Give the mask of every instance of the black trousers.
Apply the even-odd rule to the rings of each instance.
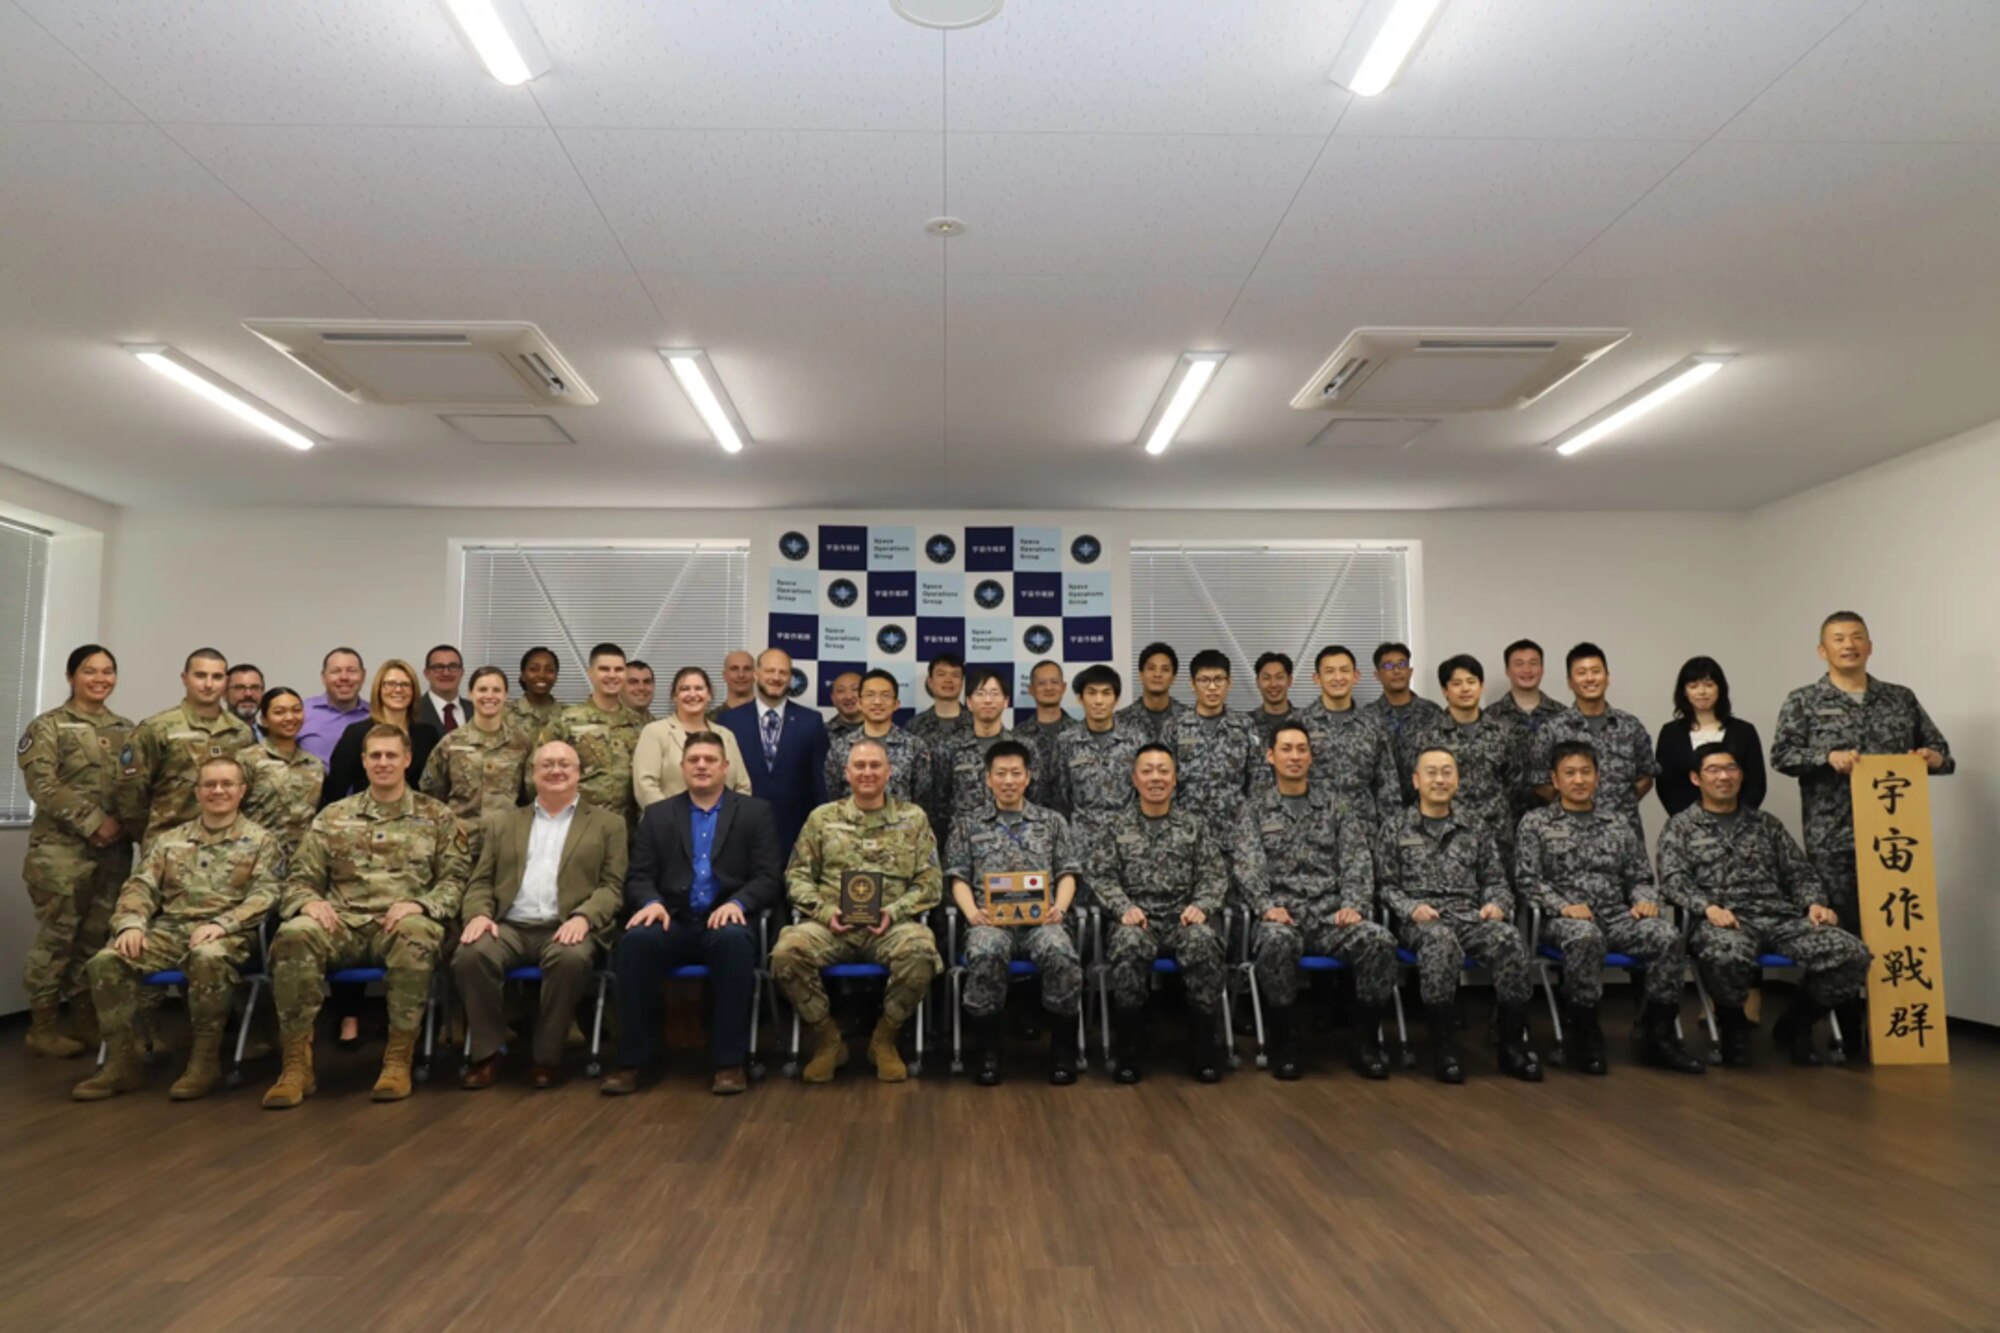
[[[695,922],[675,921],[668,927],[653,925],[627,930],[617,946],[614,966],[620,1030],[616,1064],[633,1069],[648,1064],[662,1019],[662,986],[675,968],[699,964],[708,967],[713,1009],[710,1025],[712,1066],[722,1068],[747,1063],[758,939],[749,925],[730,925],[712,931]]]

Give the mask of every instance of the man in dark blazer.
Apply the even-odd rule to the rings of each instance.
[[[627,865],[626,837],[622,818],[578,804],[581,763],[570,745],[556,740],[537,749],[532,769],[538,797],[532,805],[486,818],[480,856],[460,908],[465,923],[450,964],[470,1028],[472,1063],[461,1085],[472,1091],[494,1083],[507,1027],[502,996],[505,973],[512,967],[539,966],[543,976],[532,1044],[531,1082],[536,1089],[554,1086],[571,1021],[591,982],[595,954],[607,941],[618,915]]]
[[[441,737],[469,720],[471,709],[469,702],[458,692],[464,672],[462,655],[455,646],[442,644],[432,648],[426,656],[424,671],[427,687],[419,697],[416,705],[417,719],[435,728]]]
[[[723,711],[716,720],[735,734],[750,777],[753,794],[771,805],[782,855],[787,857],[810,812],[827,801],[824,770],[829,740],[820,712],[789,701],[793,667],[789,655],[781,649],[768,649],[757,659],[756,696],[751,702]]]
[[[751,916],[784,902],[783,862],[769,803],[726,790],[727,760],[722,738],[704,730],[686,736],[681,763],[686,791],[647,808],[636,833],[625,889],[630,916],[615,959],[620,1034],[615,1067],[600,1088],[608,1096],[636,1092],[639,1071],[648,1063],[661,1021],[661,989],[674,968],[698,963],[707,966],[714,1007],[710,1025],[714,1093],[725,1095],[744,1092],[758,948]]]

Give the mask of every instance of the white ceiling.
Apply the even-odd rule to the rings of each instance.
[[[1966,0],[1453,0],[1398,82],[1377,99],[1353,100],[1327,77],[1361,0],[1011,0],[994,23],[949,35],[906,24],[881,0],[525,0],[555,67],[523,90],[493,83],[458,43],[435,0],[0,0],[0,462],[116,503],[787,506],[1719,508],[1753,506],[2000,416],[2000,2]],[[477,445],[423,411],[349,404],[280,359],[240,322],[275,316],[535,320],[603,399],[557,413],[573,446]],[[1401,449],[1306,447],[1327,422],[1287,403],[1348,330],[1366,324],[1618,325],[1631,339],[1527,410],[1449,419]],[[327,438],[307,456],[274,446],[137,367],[120,341],[171,342]],[[1581,456],[1557,460],[1542,443],[1652,375],[1698,350],[1741,354],[1710,386]],[[652,349],[708,348],[756,442],[734,459],[714,448]],[[1173,450],[1148,460],[1133,441],[1181,351],[1233,353]],[[944,212],[970,224],[950,242],[921,229]]]

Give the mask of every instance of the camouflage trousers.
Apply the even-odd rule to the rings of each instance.
[[[108,1037],[130,1030],[143,1000],[140,978],[158,971],[179,970],[187,974],[186,995],[190,1022],[195,1031],[218,1031],[226,1024],[241,967],[249,956],[250,942],[239,936],[228,936],[190,949],[188,940],[198,922],[159,921],[146,931],[141,957],[131,961],[107,947],[89,959],[87,970],[102,1032]]]
[[[1590,920],[1557,917],[1543,920],[1543,940],[1563,953],[1561,992],[1566,1002],[1586,1009],[1599,1005],[1603,992],[1601,970],[1607,952],[1622,952],[1645,964],[1640,976],[1645,1003],[1678,1005],[1685,985],[1686,950],[1680,932],[1662,917],[1635,919],[1626,910]]]
[[[1836,926],[1815,926],[1807,919],[1738,916],[1738,928],[1720,928],[1705,920],[1695,927],[1688,946],[1714,1004],[1724,1007],[1741,1007],[1760,977],[1759,952],[1779,953],[1795,961],[1804,971],[1803,990],[1816,1003],[1831,1008],[1864,995],[1872,954],[1858,936]]]
[[[33,1008],[47,1008],[88,989],[85,968],[94,954],[106,944],[111,912],[132,864],[129,843],[100,851],[82,844],[47,841],[30,847],[23,866],[23,876],[38,927],[24,961],[24,984]]]
[[[838,963],[871,963],[885,967],[889,974],[884,995],[883,1016],[899,1026],[918,1008],[942,965],[930,926],[921,922],[896,922],[880,938],[861,928],[839,935],[817,922],[801,922],[784,928],[769,957],[771,975],[805,1024],[814,1025],[826,1020],[830,1009],[821,970]]]
[[[1523,1004],[1532,996],[1532,980],[1527,955],[1519,930],[1508,920],[1486,921],[1478,919],[1476,912],[1447,913],[1430,922],[1403,921],[1399,932],[1403,947],[1416,955],[1423,1005],[1432,1008],[1453,1004],[1468,954],[1491,973],[1497,1000],[1504,1004]]]
[[[1008,963],[1017,956],[1033,962],[1039,973],[1044,1008],[1050,1012],[1074,1017],[1079,1011],[1082,981],[1081,964],[1075,941],[1063,925],[1046,925],[1024,928],[971,926],[963,943],[965,978],[963,994],[965,1010],[976,1016],[989,1016],[1003,1007],[1008,987]]]
[[[422,914],[401,919],[392,932],[383,930],[378,916],[356,926],[341,922],[332,933],[308,916],[298,915],[281,924],[270,950],[273,990],[283,1036],[310,1033],[323,1001],[323,982],[329,969],[362,966],[384,967],[388,1021],[391,1031],[409,1032],[421,1027],[441,946],[443,927]]]
[[[1153,963],[1157,957],[1168,957],[1178,962],[1190,1006],[1201,1013],[1213,1013],[1218,1009],[1225,978],[1225,942],[1214,917],[1200,925],[1183,925],[1174,917],[1150,920],[1146,926],[1113,925],[1106,946],[1106,975],[1115,1008],[1134,1009],[1144,1006],[1149,994]]]
[[[1393,938],[1384,926],[1366,920],[1351,926],[1335,925],[1329,917],[1292,925],[1263,920],[1256,922],[1254,938],[1254,970],[1259,991],[1265,1002],[1281,1010],[1295,1003],[1300,985],[1299,960],[1308,953],[1336,958],[1353,974],[1357,1001],[1369,1007],[1389,1004],[1396,980],[1396,962]]]

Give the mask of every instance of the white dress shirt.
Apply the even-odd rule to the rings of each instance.
[[[563,850],[578,802],[574,799],[559,813],[551,815],[538,800],[535,805],[521,887],[506,915],[507,922],[523,925],[549,925],[559,921],[557,875]]]
[[[441,727],[445,726],[445,709],[448,704],[454,708],[452,726],[463,725],[468,719],[468,705],[466,700],[462,697],[447,700],[427,690],[426,696],[429,700],[438,718]]]

